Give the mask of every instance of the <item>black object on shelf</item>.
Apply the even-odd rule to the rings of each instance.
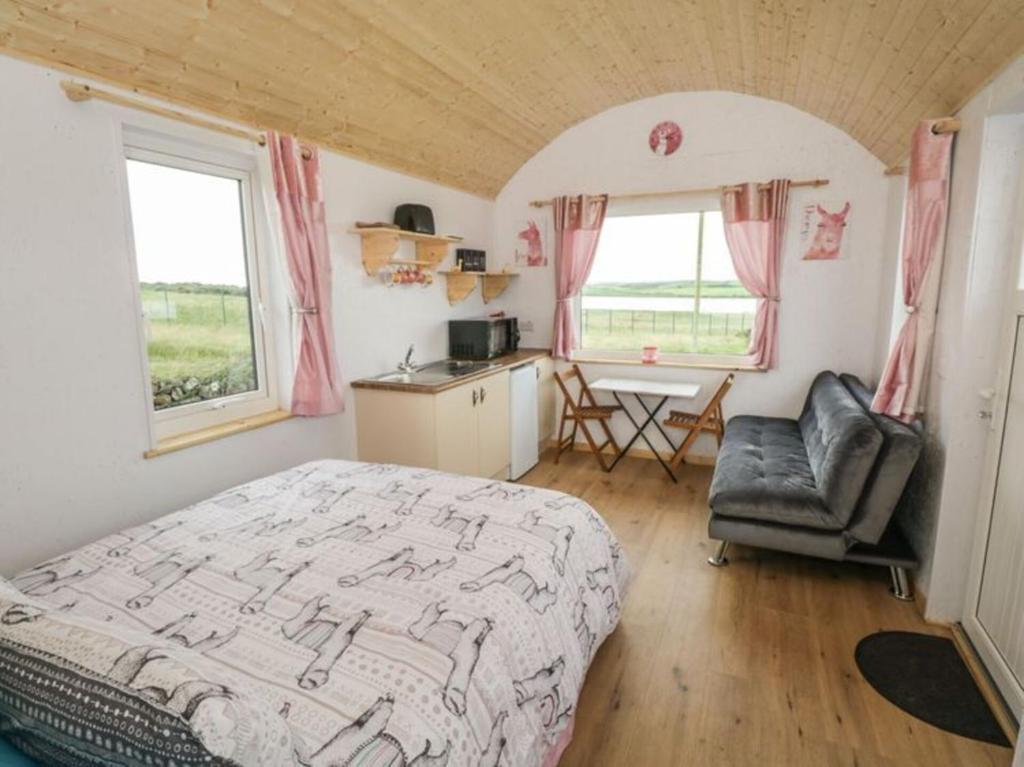
[[[460,248],[456,250],[456,263],[459,267],[461,271],[470,272],[482,272],[486,271],[486,252],[482,250]]]
[[[421,204],[403,204],[396,207],[394,214],[394,223],[405,231],[431,235],[435,235],[435,226],[432,211],[429,207]]]

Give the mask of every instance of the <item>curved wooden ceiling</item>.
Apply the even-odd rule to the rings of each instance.
[[[284,131],[372,162],[492,198],[525,161],[568,127],[611,106],[670,91],[729,90],[780,100],[816,115],[846,131],[887,164],[902,158],[914,123],[922,117],[944,116],[960,106],[1024,48],[1024,2],[1017,0],[446,0],[0,0],[0,49],[249,124]]]

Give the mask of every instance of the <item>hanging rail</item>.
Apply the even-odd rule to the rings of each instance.
[[[742,188],[738,185],[728,185],[712,187],[686,189],[658,192],[634,193],[608,195],[609,200],[643,199],[650,198],[669,197],[690,194],[705,194],[729,192],[738,192]],[[790,187],[810,187],[814,188],[829,185],[829,179],[811,179],[791,182]],[[542,207],[553,204],[551,199],[530,201],[530,205],[534,207]],[[769,188],[771,184],[760,184],[760,188],[765,189]]]
[[[133,109],[144,111],[166,118],[190,124],[202,128],[216,131],[264,146],[268,143],[264,132],[250,131],[210,120],[177,110],[153,104],[116,93],[96,88],[90,85],[64,80],[60,85],[68,99],[74,102],[82,102],[94,99]],[[313,156],[310,148],[302,147],[302,157],[308,160]]]
[[[938,119],[932,129],[932,133],[938,135],[952,133],[958,133],[961,129],[962,125],[960,119],[955,117],[947,117]],[[908,171],[908,166],[896,164],[888,167],[884,172],[884,175],[889,176],[905,175]]]

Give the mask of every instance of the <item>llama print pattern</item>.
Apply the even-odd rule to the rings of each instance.
[[[435,754],[431,740],[427,739],[423,748],[415,757],[410,758],[399,740],[386,730],[395,706],[395,698],[389,694],[379,699],[353,722],[341,730],[318,750],[309,757],[300,755],[300,762],[309,767],[354,767],[358,765],[380,765],[390,767],[447,767],[452,743],[447,740],[443,749]]]
[[[488,618],[460,620],[436,601],[427,606],[418,620],[408,628],[408,632],[412,637],[447,656],[452,662],[452,668],[442,694],[444,705],[453,713],[461,717],[466,711],[466,697],[473,671],[478,661],[483,643],[493,628],[493,622]]]
[[[498,584],[504,585],[538,613],[543,613],[557,601],[557,591],[545,585],[541,587],[534,578],[524,571],[525,561],[521,555],[516,555],[500,566],[492,569],[479,578],[462,583],[460,587],[463,592],[477,592],[491,585]]]
[[[531,676],[513,683],[517,705],[521,708],[528,704],[533,704],[540,716],[542,725],[547,729],[555,729],[567,723],[572,713],[572,705],[565,703],[560,689],[560,685],[565,669],[565,659],[560,656],[551,664],[541,669]]]
[[[183,520],[177,520],[168,524],[162,525],[147,524],[129,531],[123,534],[127,541],[109,549],[107,553],[109,557],[119,558],[128,556],[137,547],[151,542],[163,534],[179,527],[183,524]]]
[[[161,594],[213,559],[213,555],[197,556],[191,557],[179,551],[172,551],[155,560],[138,565],[133,572],[148,582],[151,586],[127,600],[126,607],[132,610],[138,610],[149,606]]]
[[[457,496],[459,501],[475,501],[483,499],[494,499],[512,503],[520,502],[534,491],[530,488],[525,488],[512,485],[502,482],[493,482],[484,486]]]
[[[344,487],[340,489],[329,482],[322,482],[303,492],[302,497],[316,501],[311,511],[315,514],[326,514],[332,511],[354,490],[355,486]]]
[[[377,494],[378,498],[389,501],[394,501],[398,503],[398,507],[394,509],[394,513],[403,516],[411,515],[413,511],[428,493],[427,489],[414,490],[409,488],[401,481],[394,481]]]
[[[619,545],[600,517],[583,501],[549,490],[405,467],[321,461],[235,488],[172,516],[105,539],[18,575],[18,585],[41,593],[0,602],[0,629],[21,632],[81,614],[110,628],[147,632],[158,649],[129,655],[118,666],[119,678],[138,688],[157,687],[150,699],[183,713],[218,702],[224,688],[181,687],[168,676],[175,653],[196,651],[218,676],[206,677],[230,685],[249,669],[260,669],[253,681],[275,705],[265,711],[266,722],[282,722],[278,711],[287,711],[287,733],[277,747],[296,756],[266,759],[261,763],[329,767],[380,764],[396,767],[504,767],[538,761],[567,725],[593,654],[615,626],[630,570]],[[0,658],[6,651],[0,630]]]
[[[287,584],[297,575],[310,566],[312,562],[306,561],[290,567],[277,564],[276,551],[272,550],[259,555],[234,571],[234,577],[239,581],[257,589],[256,593],[242,603],[238,608],[241,613],[249,615],[262,611],[271,597]]]
[[[355,586],[371,578],[379,576],[384,578],[399,579],[410,581],[424,581],[433,579],[438,574],[454,566],[456,561],[454,557],[443,561],[438,559],[428,564],[421,564],[413,560],[413,547],[406,547],[395,554],[372,565],[357,573],[340,577],[337,582],[339,586],[347,588]]]
[[[393,532],[401,527],[401,522],[387,523],[374,527],[365,524],[366,514],[361,514],[346,522],[311,536],[300,538],[296,541],[296,545],[303,548],[308,548],[330,540],[353,542],[371,542],[379,540],[383,535]]]
[[[587,590],[581,585],[578,591],[578,600],[573,613],[575,631],[585,658],[589,659],[592,655],[596,639],[596,635],[591,629],[587,616],[587,612],[588,608],[585,596]]]
[[[615,591],[612,574],[607,566],[587,571],[586,578],[588,586],[601,600],[609,616],[612,616],[617,621],[619,614],[619,603]]]
[[[457,508],[451,504],[447,504],[439,509],[432,522],[436,526],[458,535],[459,539],[456,548],[460,551],[467,552],[475,550],[477,538],[488,518],[486,514],[473,515],[458,512]]]
[[[212,630],[207,635],[196,638],[190,640],[185,632],[197,618],[197,613],[193,612],[183,615],[174,621],[153,632],[155,636],[159,636],[192,650],[203,653],[209,652],[222,647],[236,637],[240,630],[237,625],[229,631],[218,633]]]
[[[551,543],[552,547],[551,559],[552,563],[559,575],[564,575],[565,562],[573,535],[573,529],[569,526],[556,527],[542,522],[538,511],[529,511],[518,527]]]
[[[83,567],[64,574],[60,573],[70,561],[72,557],[63,557],[40,565],[16,577],[12,581],[15,587],[25,594],[39,597],[51,595],[63,588],[76,584],[90,577],[101,569],[87,570]]]
[[[296,615],[281,626],[282,633],[289,639],[315,652],[315,657],[298,677],[298,685],[306,690],[322,687],[329,679],[331,670],[351,644],[355,635],[371,615],[370,610],[363,610],[342,620],[334,621],[321,617],[326,608],[327,595],[321,594],[306,602]]]
[[[135,686],[136,678],[149,663],[168,657],[156,646],[140,646],[128,650],[116,659],[108,675],[110,680],[136,690],[156,704],[187,720],[191,720],[200,703],[211,698],[231,698],[231,692],[222,685],[202,680],[192,680],[184,682],[171,689],[149,686],[142,688]]]

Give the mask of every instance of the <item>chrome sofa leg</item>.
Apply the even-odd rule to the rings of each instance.
[[[722,567],[728,565],[728,560],[725,556],[729,546],[729,541],[720,541],[714,554],[707,559],[707,563],[715,567]]]
[[[890,591],[895,598],[904,601],[914,601],[914,596],[906,569],[902,567],[890,566],[890,572],[892,583],[892,587]]]

